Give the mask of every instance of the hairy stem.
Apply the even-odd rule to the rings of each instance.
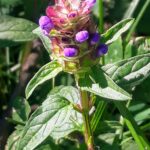
[[[94,142],[92,130],[90,125],[89,110],[89,101],[87,92],[85,91],[80,90],[81,100],[82,109],[82,113],[84,125],[84,131],[85,141],[87,145],[88,149],[89,150],[94,150]]]

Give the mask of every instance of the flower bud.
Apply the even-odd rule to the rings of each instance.
[[[71,18],[75,18],[77,16],[77,12],[72,12],[68,14],[68,17]]]
[[[96,57],[99,57],[107,53],[108,51],[108,46],[106,44],[102,44],[98,46],[96,53]]]
[[[99,32],[98,34],[97,32],[93,34],[91,38],[91,45],[94,45],[99,42],[100,38]]]
[[[54,25],[51,19],[46,16],[42,16],[39,20],[39,24],[44,33],[44,34],[48,35],[50,32],[53,27],[54,29]]]
[[[68,48],[64,48],[64,56],[67,57],[75,57],[77,55],[78,51],[76,48],[72,48],[70,47]]]
[[[75,37],[76,41],[81,43],[85,41],[89,38],[89,35],[88,31],[84,30],[85,31],[81,31],[77,33]]]

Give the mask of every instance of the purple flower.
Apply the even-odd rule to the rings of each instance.
[[[77,14],[76,12],[72,12],[68,14],[68,17],[70,18],[74,18],[78,15]]]
[[[64,51],[64,56],[67,57],[73,57],[77,55],[78,51],[76,48],[74,48],[68,47],[70,48],[65,48]]]
[[[77,33],[75,37],[76,41],[77,41],[81,43],[85,41],[89,38],[89,34],[88,31],[84,30],[85,31],[81,31]]]
[[[102,44],[98,46],[96,53],[96,57],[99,57],[107,53],[108,51],[108,46],[106,44]]]
[[[96,1],[97,0],[86,0],[87,5],[90,9],[91,8],[95,5]]]
[[[92,9],[96,2],[96,0],[85,0],[86,5],[83,9],[84,14],[85,13],[88,12]]]
[[[50,32],[53,27],[54,29],[54,25],[52,21],[49,17],[45,16],[41,16],[41,18],[39,20],[39,24],[44,33],[44,34],[48,35]]]
[[[93,34],[91,38],[91,45],[95,45],[98,41],[99,43],[100,37],[99,32],[98,34],[97,32]]]

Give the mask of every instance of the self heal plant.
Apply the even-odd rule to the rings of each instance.
[[[39,28],[35,29],[34,31],[41,39],[45,47],[50,54],[51,62],[43,66],[35,75],[28,84],[26,88],[26,96],[27,100],[31,96],[33,92],[38,86],[51,79],[54,79],[61,71],[73,74],[76,82],[76,87],[66,86],[55,87],[47,96],[42,104],[31,116],[27,122],[21,134],[19,143],[17,148],[18,150],[35,149],[43,143],[44,143],[49,136],[55,140],[63,138],[71,134],[72,132],[77,131],[83,133],[86,145],[86,149],[91,150],[95,150],[98,145],[94,141],[94,132],[102,115],[106,105],[106,101],[113,101],[118,109],[125,119],[126,123],[138,145],[142,149],[149,148],[149,146],[132,116],[122,101],[131,100],[131,95],[117,85],[121,75],[116,76],[111,74],[117,68],[112,65],[104,66],[100,65],[101,57],[110,52],[108,46],[113,42],[119,38],[121,34],[127,30],[133,24],[133,19],[127,19],[120,22],[108,30],[104,33],[99,33],[96,25],[91,17],[92,9],[96,2],[96,0],[55,0],[55,5],[46,7],[46,15],[41,17],[39,20]],[[102,105],[96,104],[99,99],[103,100]],[[91,110],[96,110],[91,112]]]

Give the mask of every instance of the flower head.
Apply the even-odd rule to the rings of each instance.
[[[39,24],[44,33],[44,34],[48,35],[49,39],[51,40],[52,46],[52,53],[51,57],[58,60],[62,65],[63,66],[65,71],[72,72],[80,70],[85,70],[82,68],[88,68],[90,67],[98,61],[98,58],[106,53],[108,49],[106,45],[102,44],[99,46],[97,46],[99,41],[100,41],[100,36],[98,32],[95,24],[92,20],[90,16],[93,7],[96,2],[96,0],[55,0],[55,5],[53,6],[48,6],[46,9],[46,15],[48,16],[42,16],[39,21]],[[92,57],[95,56],[96,54],[96,57]]]

